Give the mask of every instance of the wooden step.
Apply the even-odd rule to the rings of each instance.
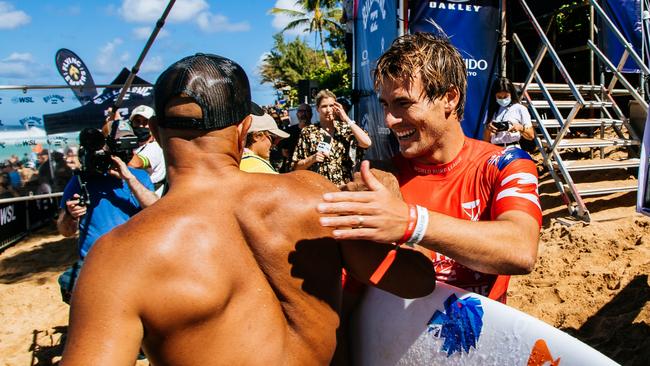
[[[634,168],[639,167],[640,163],[640,159],[636,158],[619,160],[605,159],[596,159],[574,160],[563,160],[564,167],[569,171],[583,171],[598,170],[611,169]],[[557,169],[558,162],[554,161],[553,166]]]
[[[585,101],[585,104],[583,108],[592,108],[611,107],[614,103],[607,101]],[[559,100],[554,102],[555,106],[560,109],[572,108],[576,105],[577,101],[573,100]],[[533,100],[532,105],[536,108],[550,108],[548,101],[544,100]],[[520,102],[524,105],[528,103],[525,101]]]
[[[625,180],[617,180],[574,184],[581,197],[582,196],[586,196],[604,194],[608,194],[618,192],[627,192],[636,191],[638,188],[638,182],[634,179],[629,179]],[[564,189],[569,189],[567,184]]]
[[[568,84],[545,83],[547,90],[552,93],[565,93],[563,94],[571,93],[571,89],[569,88]],[[600,85],[576,84],[578,90],[581,94],[598,93],[602,90]],[[541,92],[541,89],[537,83],[531,83],[528,87],[528,91],[532,93],[537,93]],[[620,89],[613,89],[612,92],[613,95],[630,95],[627,89],[622,88]],[[513,83],[520,91],[523,86],[523,82],[519,82],[517,83]]]
[[[609,126],[616,125],[620,125],[624,122],[616,119],[604,118],[575,118],[571,123],[570,127],[601,127],[602,125]],[[541,120],[542,124],[547,128],[560,128],[560,125],[557,119],[544,119],[546,120]],[[533,123],[536,124],[536,121]]]
[[[611,138],[613,139],[587,138],[565,138],[560,141],[558,148],[563,149],[569,148],[590,147],[597,147],[620,146],[637,146],[641,144],[638,140]],[[555,142],[551,139],[550,144],[545,141],[541,142],[546,146],[551,146]]]

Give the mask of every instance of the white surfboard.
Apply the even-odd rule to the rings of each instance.
[[[406,300],[375,288],[369,288],[365,297],[353,317],[351,344],[355,365],[370,366],[395,365],[523,365],[533,366],[550,365],[562,366],[583,365],[618,365],[614,361],[573,337],[533,317],[508,306],[479,295],[439,282],[434,292],[425,298]]]

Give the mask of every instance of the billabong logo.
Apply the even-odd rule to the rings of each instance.
[[[16,104],[31,103],[35,103],[34,99],[30,96],[16,96],[12,98],[12,102]]]
[[[448,357],[457,352],[462,352],[469,353],[471,347],[476,348],[478,342],[482,331],[483,322],[482,318],[484,313],[480,300],[471,296],[459,300],[456,295],[452,294],[444,302],[445,311],[443,312],[436,310],[428,323],[428,332],[433,334],[433,336],[445,339],[441,351],[446,351]]]
[[[23,126],[28,127],[32,127],[43,124],[41,123],[42,119],[35,116],[29,116],[24,118],[19,120],[19,121]]]
[[[59,146],[63,146],[67,144],[67,140],[69,140],[65,137],[54,137],[51,139],[47,139],[47,143],[50,145]]]
[[[76,86],[82,86],[86,84],[87,78],[87,72],[82,62],[78,59],[72,56],[65,58],[61,66],[61,72],[65,80],[69,85]]]
[[[63,103],[64,101],[64,97],[60,95],[57,95],[54,94],[50,95],[43,97],[44,102],[47,103],[55,105],[56,104]]]
[[[386,18],[385,0],[366,0],[362,8],[362,21],[364,30],[368,29],[367,28],[369,17],[371,22],[370,28],[370,32],[373,32],[378,29],[377,21],[379,16],[378,10],[381,13],[382,20]],[[376,3],[379,9],[377,10],[371,11],[372,6]]]

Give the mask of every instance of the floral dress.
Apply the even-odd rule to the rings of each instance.
[[[334,121],[334,134],[331,138],[331,148],[330,153],[322,163],[315,163],[308,169],[322,175],[337,185],[345,184],[351,180],[356,161],[357,149],[357,142],[349,125],[339,121]],[[328,133],[318,125],[309,125],[302,129],[292,159],[293,167],[300,160],[304,159],[316,153],[319,143],[324,142]]]

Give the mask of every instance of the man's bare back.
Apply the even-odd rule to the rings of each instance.
[[[335,350],[341,292],[341,270],[343,266],[353,275],[365,283],[392,246],[366,242],[336,242],[330,230],[319,225],[316,207],[323,193],[337,189],[320,175],[306,171],[280,175],[246,173],[239,170],[239,159],[250,120],[248,115],[240,124],[208,132],[161,128],[152,123],[152,130],[166,152],[170,190],[161,200],[100,239],[87,258],[72,297],[70,332],[63,359],[65,365],[131,365],[141,345],[154,365],[282,365],[329,364]],[[394,264],[380,283],[380,287],[406,297],[424,296],[434,290],[433,267],[426,257],[412,250],[400,250]],[[201,118],[202,111],[190,98],[182,96],[169,101],[164,113],[168,118],[182,117]]]

